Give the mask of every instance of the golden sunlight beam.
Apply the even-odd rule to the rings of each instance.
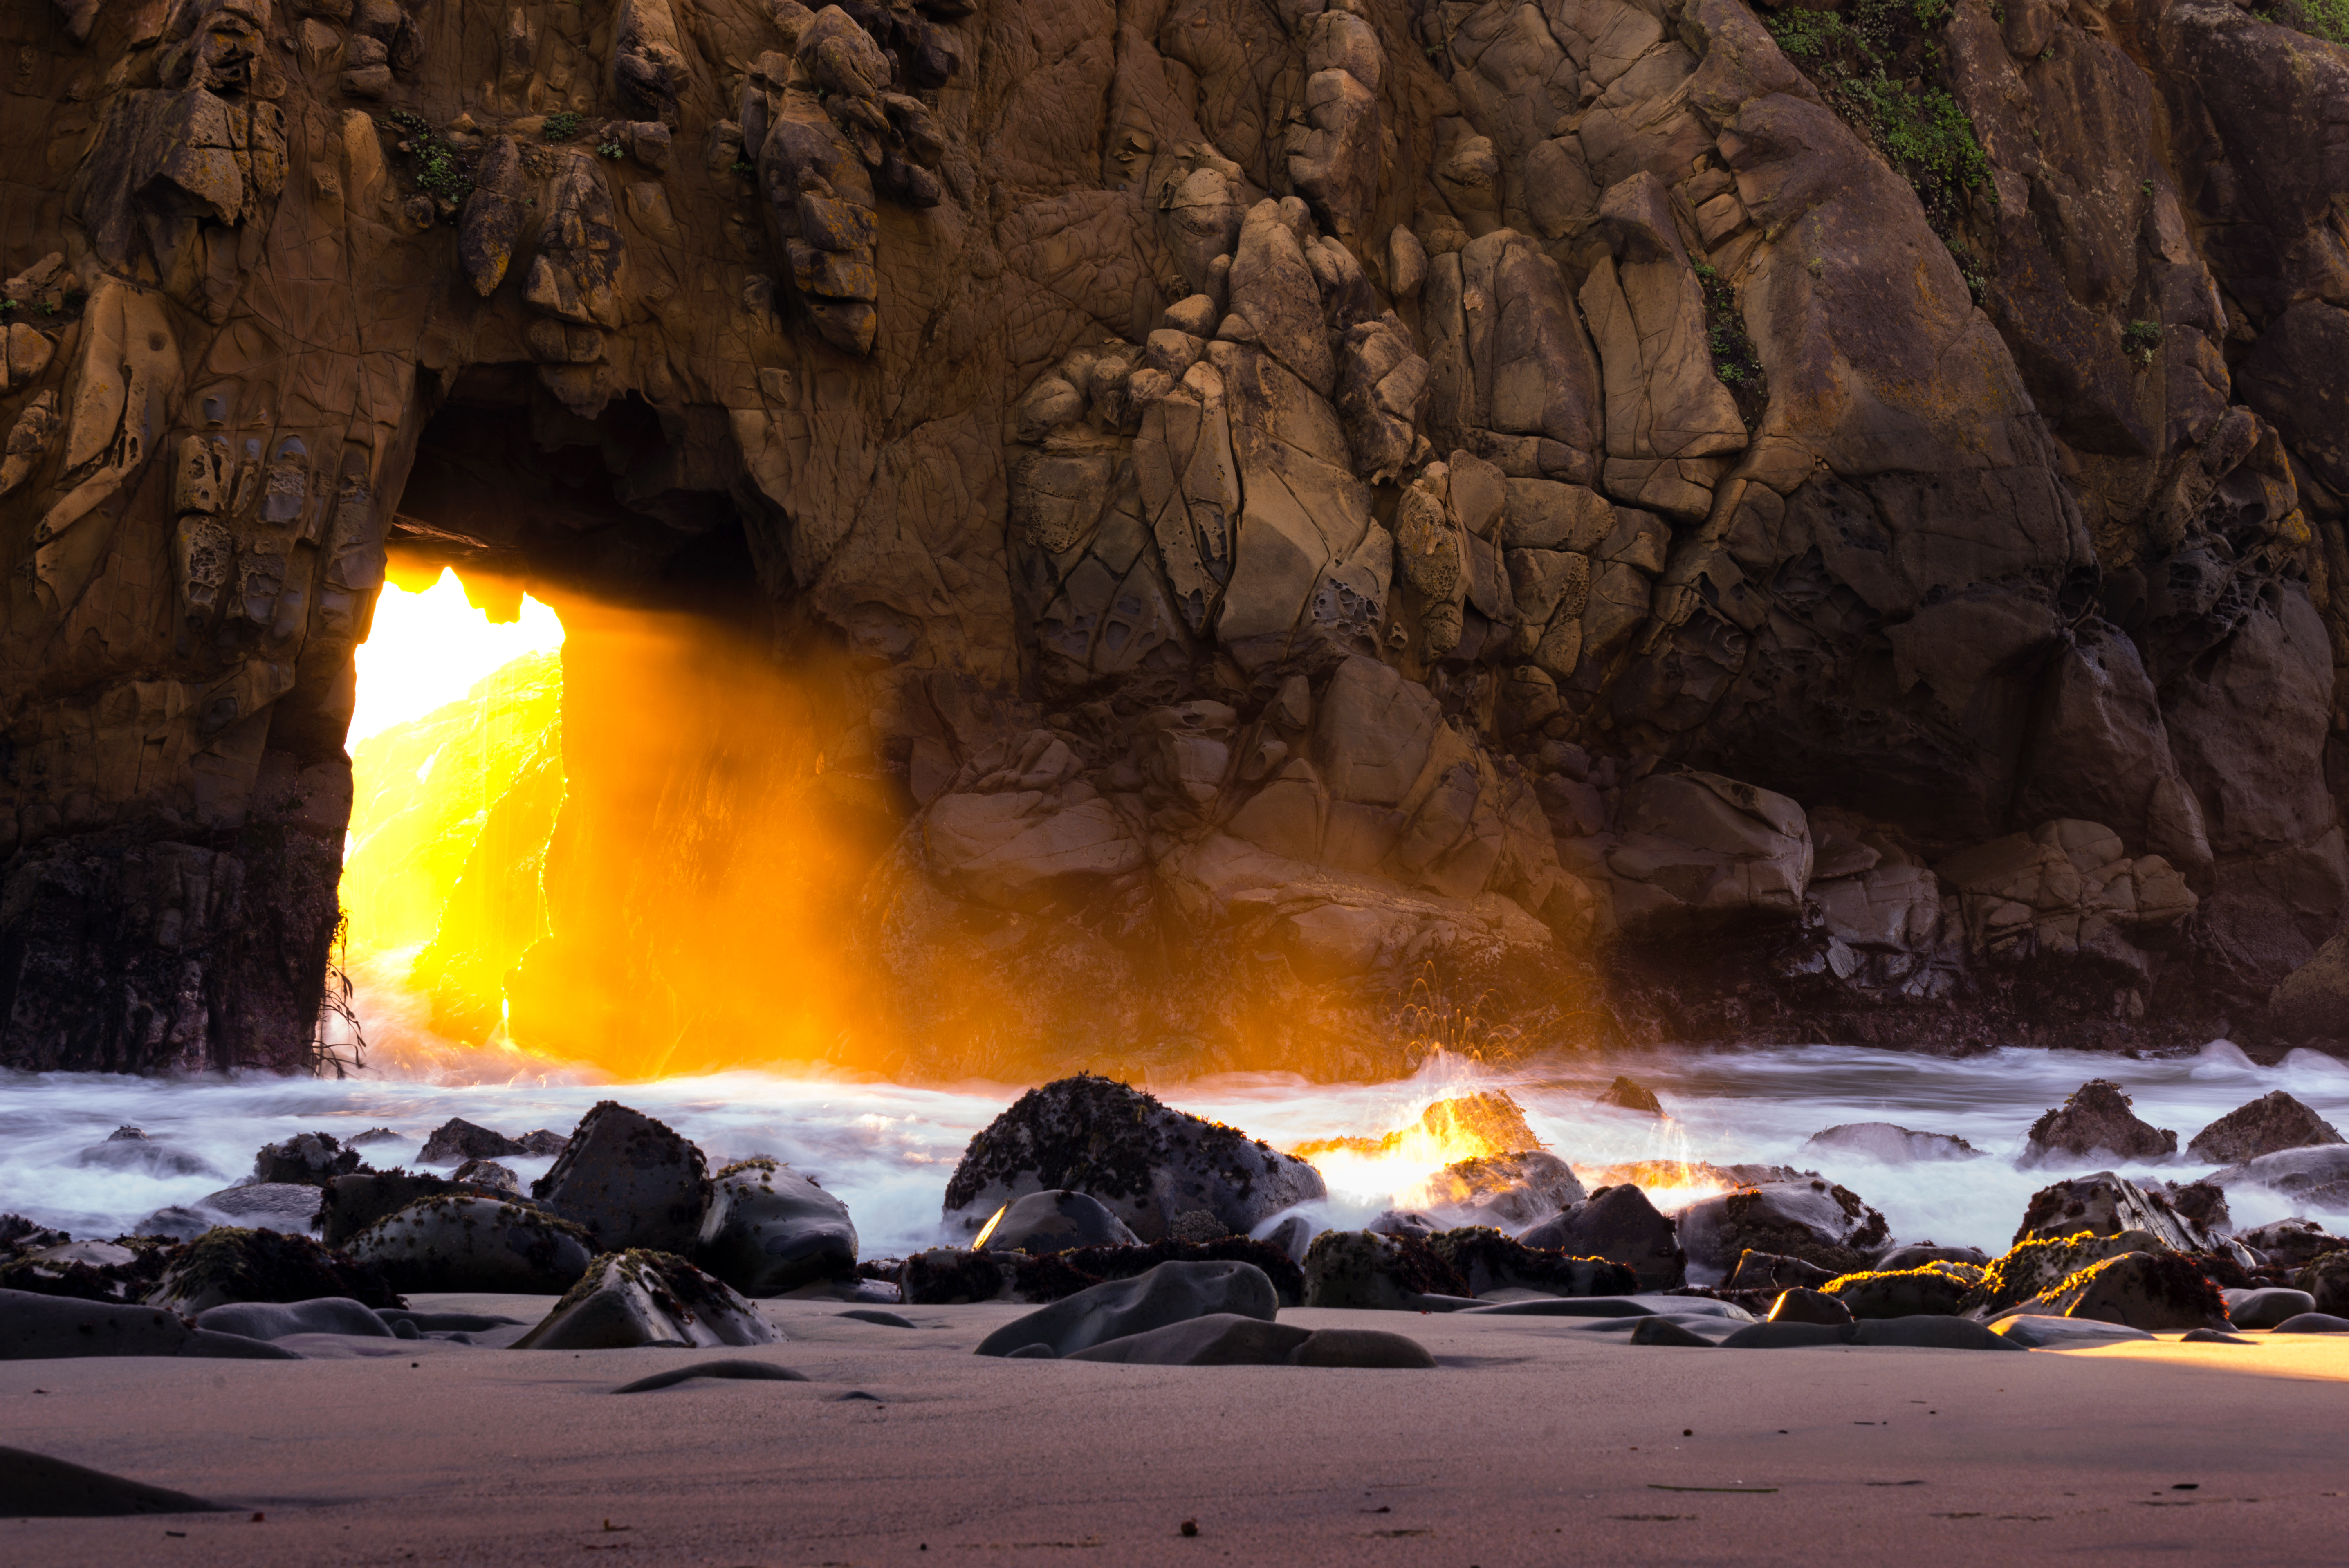
[[[463,698],[475,684],[516,658],[561,647],[564,632],[554,612],[541,601],[524,594],[518,620],[500,624],[471,603],[454,570],[444,568],[439,579],[422,592],[409,592],[387,581],[378,601],[369,636],[357,650],[357,701],[346,744],[354,752],[363,740]]]

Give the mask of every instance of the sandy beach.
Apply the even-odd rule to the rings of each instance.
[[[392,1341],[291,1341],[308,1355],[364,1348],[355,1358],[277,1362],[109,1358],[0,1363],[0,1440],[212,1500],[233,1511],[133,1519],[5,1521],[5,1557],[26,1564],[485,1564],[582,1563],[810,1564],[1069,1563],[1507,1565],[1556,1563],[2039,1561],[2307,1563],[2333,1559],[2349,1522],[2349,1339],[2250,1334],[2251,1346],[2155,1343],[2029,1355],[1870,1347],[1746,1352],[1633,1346],[1561,1320],[1292,1309],[1283,1322],[1405,1331],[1437,1355],[1434,1372],[1257,1367],[1173,1368],[975,1357],[970,1346],[1022,1306],[908,1307],[911,1330],[842,1317],[838,1303],[762,1302],[789,1341],[750,1350],[539,1352]],[[650,1372],[720,1358],[750,1358],[796,1369],[808,1382],[697,1380],[628,1397],[610,1391]],[[534,1320],[543,1299],[419,1295],[419,1309],[492,1311]]]

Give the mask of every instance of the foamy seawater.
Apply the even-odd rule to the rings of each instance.
[[[1375,1135],[1412,1123],[1430,1100],[1477,1088],[1506,1088],[1547,1146],[1579,1167],[1654,1159],[1797,1164],[1846,1184],[1883,1212],[1899,1238],[2004,1250],[2031,1193],[2069,1170],[2016,1166],[2029,1124],[2091,1076],[2115,1078],[2135,1097],[2137,1113],[2188,1140],[2217,1117],[2274,1088],[2287,1090],[2338,1126],[2349,1121],[2349,1064],[2306,1050],[2264,1068],[2223,1040],[2190,1056],[2148,1060],[2016,1047],[1955,1061],[1871,1048],[1818,1046],[1632,1053],[1502,1072],[1444,1056],[1407,1080],[1332,1087],[1272,1074],[1147,1085],[1170,1105],[1234,1125],[1282,1148],[1338,1134]],[[118,1234],[160,1207],[192,1202],[248,1174],[261,1145],[312,1130],[347,1138],[380,1126],[399,1136],[364,1149],[372,1165],[414,1164],[424,1137],[454,1116],[515,1136],[543,1126],[565,1133],[597,1099],[616,1098],[676,1127],[719,1162],[752,1154],[775,1155],[811,1173],[849,1204],[868,1255],[895,1254],[939,1241],[943,1189],[969,1139],[1026,1087],[979,1083],[942,1088],[748,1072],[622,1085],[520,1073],[510,1055],[477,1064],[506,1082],[428,1081],[367,1075],[341,1081],[255,1077],[166,1081],[77,1074],[0,1075],[0,1207],[84,1236]],[[1839,1123],[1874,1120],[1961,1137],[1985,1152],[1980,1160],[1907,1164],[1803,1148],[1810,1134]],[[1348,1225],[1412,1196],[1413,1172],[1358,1163],[1331,1166],[1332,1197],[1312,1212],[1320,1223]],[[151,1174],[78,1164],[81,1153],[128,1123],[202,1167],[182,1174]],[[1671,1114],[1661,1122],[1591,1102],[1618,1072],[1652,1087]],[[2297,1212],[2284,1196],[2238,1186],[2230,1195],[2235,1223],[2245,1228]],[[2134,1177],[2185,1181],[2211,1169],[2187,1157],[2120,1168]],[[507,1160],[527,1182],[552,1161]],[[445,1063],[432,1076],[452,1081],[463,1074]]]

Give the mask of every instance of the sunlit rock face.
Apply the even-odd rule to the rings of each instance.
[[[444,1021],[644,1071],[775,1058],[1011,1075],[1045,1063],[1369,1068],[1413,976],[1508,1016],[1524,1036],[2138,1039],[2245,1014],[2339,928],[2348,878],[2339,822],[2342,526],[2344,270],[2322,132],[2349,101],[2349,53],[2211,0],[2165,0],[2106,26],[1967,0],[1866,31],[1716,0],[1439,6],[1188,0],[1133,14],[1069,3],[337,6],[201,0],[174,8],[14,7],[15,199],[0,208],[0,550],[6,551],[0,1062],[137,1069],[307,1063],[350,795],[351,658],[391,551],[519,583],[605,628],[565,646],[561,804],[549,753],[517,761],[484,879],[547,825],[527,930],[483,882],[419,960]],[[1919,81],[1870,109],[1847,83]]]

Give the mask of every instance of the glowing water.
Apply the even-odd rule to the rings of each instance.
[[[2135,1097],[2139,1114],[2188,1138],[2223,1112],[2277,1088],[2290,1091],[2338,1126],[2349,1120],[2349,1065],[2306,1051],[2263,1068],[2224,1041],[2190,1057],[2147,1061],[2016,1048],[1957,1062],[1860,1047],[1806,1047],[1625,1055],[1545,1070],[1495,1074],[1454,1057],[1439,1057],[1407,1081],[1332,1086],[1265,1074],[1150,1086],[1172,1105],[1238,1126],[1278,1147],[1337,1134],[1374,1135],[1412,1123],[1429,1100],[1472,1088],[1506,1088],[1550,1149],[1581,1167],[1646,1158],[1785,1162],[1822,1171],[1883,1210],[1900,1238],[2003,1249],[2032,1191],[2064,1172],[2018,1169],[2013,1162],[2030,1122],[2090,1076],[2117,1078]],[[969,1137],[1017,1097],[1017,1088],[981,1083],[940,1089],[748,1071],[615,1086],[550,1069],[510,1050],[470,1050],[444,1044],[437,1052],[412,1043],[400,1077],[378,1067],[350,1082],[265,1078],[171,1082],[84,1075],[0,1076],[0,1206],[84,1235],[112,1235],[161,1205],[194,1200],[246,1173],[261,1144],[312,1129],[347,1137],[381,1124],[403,1136],[365,1150],[378,1167],[413,1161],[427,1132],[453,1115],[515,1135],[543,1126],[565,1132],[596,1099],[617,1097],[689,1135],[717,1161],[759,1152],[778,1155],[816,1176],[850,1204],[868,1256],[899,1253],[936,1241],[943,1188]],[[1903,1165],[1801,1149],[1815,1130],[1865,1119],[1962,1136],[1986,1152],[1977,1161]],[[1331,1198],[1315,1210],[1321,1222],[1346,1225],[1410,1195],[1424,1170],[1331,1160]],[[216,1174],[158,1176],[77,1166],[76,1154],[126,1122],[208,1162]],[[1615,1072],[1626,1072],[1656,1088],[1672,1115],[1666,1124],[1590,1102]],[[2286,1199],[2238,1188],[2230,1198],[2237,1224],[2247,1227],[2292,1212]],[[2186,1159],[2124,1167],[2132,1175],[2182,1181],[2209,1170]],[[527,1180],[551,1162],[510,1161]]]

